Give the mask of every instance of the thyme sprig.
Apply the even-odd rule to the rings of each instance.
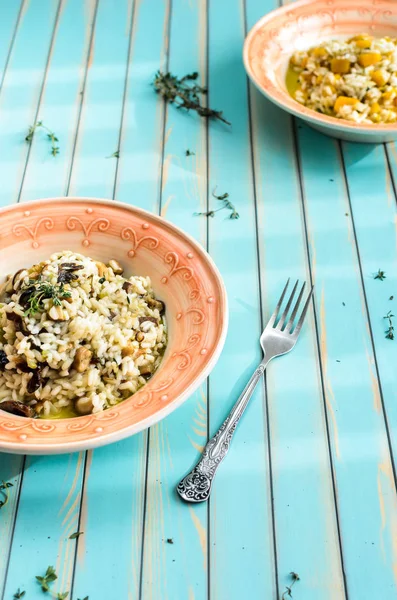
[[[25,316],[29,317],[44,309],[44,300],[48,299],[52,299],[54,306],[61,306],[61,300],[71,297],[71,293],[65,290],[63,283],[53,285],[48,282],[41,282],[38,280],[29,280],[29,284],[23,288],[19,299],[19,303],[25,306]]]
[[[212,194],[213,197],[222,202],[222,206],[220,208],[206,212],[202,212],[194,213],[195,216],[215,217],[215,214],[220,211],[226,209],[230,211],[229,218],[234,220],[239,218],[239,214],[236,210],[235,206],[231,202],[229,199],[229,194],[225,193],[221,195],[216,195],[215,189]]]
[[[156,92],[162,96],[165,100],[171,104],[175,104],[178,109],[192,110],[202,117],[213,118],[219,120],[228,125],[230,124],[223,116],[222,111],[218,111],[202,105],[199,97],[207,94],[207,89],[201,86],[196,83],[199,75],[196,71],[179,78],[168,72],[164,72],[158,70],[154,78],[153,85]]]
[[[286,587],[285,591],[282,595],[281,600],[285,600],[288,597],[292,598],[292,589],[295,584],[300,580],[300,578],[298,574],[294,572],[291,572],[290,575],[292,579],[292,581],[290,585]]]
[[[185,154],[186,157],[193,156],[196,154],[189,149],[186,149]]]
[[[118,159],[120,155],[120,154],[119,150],[118,150],[114,152],[110,155],[104,158],[110,159],[108,158],[116,158]]]
[[[0,502],[0,509],[5,506],[8,502],[9,497],[8,492],[8,488],[13,487],[13,484],[9,482],[5,482],[3,481],[0,485],[0,491],[3,497],[3,498]]]
[[[386,331],[385,329],[385,336],[387,339],[394,340],[394,328],[392,319],[394,316],[391,311],[388,311],[388,312],[383,318],[388,320],[388,327]]]
[[[386,275],[384,270],[383,272],[380,268],[377,273],[374,275],[374,279],[378,279],[382,281],[386,278]]]
[[[59,141],[54,132],[51,131],[48,127],[43,124],[43,121],[38,121],[29,127],[28,133],[25,138],[25,142],[31,143],[33,139],[36,129],[40,128],[44,129],[47,133],[47,137],[51,143],[51,154],[55,157],[59,152],[59,147],[56,143]]]
[[[13,600],[19,600],[24,597],[26,593],[25,591],[21,591],[19,587],[16,593],[15,591],[14,597],[13,595]]]

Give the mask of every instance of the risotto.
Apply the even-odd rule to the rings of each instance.
[[[123,278],[123,267],[114,259],[106,264],[70,251],[63,251],[28,269],[23,269],[8,277],[2,288],[0,295],[0,409],[22,416],[54,418],[91,414],[104,410],[130,396],[142,387],[153,374],[160,363],[166,344],[166,334],[164,318],[164,304],[154,296],[149,277],[135,276]]]
[[[327,115],[360,123],[393,123],[397,121],[397,40],[388,37],[376,38],[363,33],[346,41],[329,40],[306,51],[296,51],[290,59],[290,68],[287,77],[287,85],[292,96],[299,102],[309,108]]]

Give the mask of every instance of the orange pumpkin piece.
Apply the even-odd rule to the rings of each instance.
[[[360,101],[356,98],[349,97],[343,96],[339,96],[335,102],[334,107],[335,112],[337,112],[344,106],[348,105],[353,106],[359,102]]]
[[[381,61],[382,57],[380,53],[378,52],[365,52],[361,54],[360,54],[358,58],[358,61],[361,66],[365,68],[366,67],[373,65]]]
[[[342,74],[349,73],[350,69],[350,62],[348,59],[338,58],[333,58],[331,61],[331,71],[334,73]]]

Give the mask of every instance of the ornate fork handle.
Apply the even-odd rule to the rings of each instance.
[[[227,454],[234,433],[238,423],[249,401],[258,382],[262,376],[270,359],[264,359],[255,371],[247,385],[228,416],[223,423],[215,435],[209,440],[204,449],[201,459],[191,472],[181,481],[177,487],[177,491],[183,500],[194,503],[206,501],[210,494],[211,488],[217,469]]]

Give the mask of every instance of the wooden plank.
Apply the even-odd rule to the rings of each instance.
[[[18,180],[26,153],[24,145],[25,128],[29,122],[40,88],[56,21],[58,3],[44,1],[40,3],[32,1],[28,7],[27,1],[23,5],[19,2],[4,4],[0,7],[0,73],[1,81],[0,108],[0,125],[2,132],[0,143],[0,170],[4,183],[2,187],[0,203],[4,205],[17,198]],[[9,490],[9,500],[6,506],[2,509],[0,525],[0,594],[3,594],[20,490],[23,457],[17,456],[2,455],[0,463],[0,480],[11,481],[15,486]],[[26,56],[26,47],[32,45],[28,58]]]
[[[243,3],[219,0],[209,4],[209,103],[211,107],[224,111],[224,115],[232,124],[231,128],[221,123],[211,122],[209,132],[209,190],[216,188],[218,193],[228,192],[240,215],[240,220],[229,220],[227,212],[219,212],[215,218],[209,220],[209,248],[225,280],[230,304],[230,326],[224,351],[210,378],[210,429],[211,435],[220,425],[260,359],[259,336],[261,331],[254,193],[253,189],[247,91],[246,79],[241,59],[241,47],[245,32]],[[275,582],[269,459],[267,450],[266,417],[261,390],[257,389],[233,442],[228,457],[218,474],[210,505],[210,594],[212,598],[276,598]],[[219,208],[219,202],[210,196],[210,208]]]
[[[32,600],[42,599],[43,593],[35,578],[36,575],[43,576],[49,564],[54,566],[58,574],[58,578],[53,587],[55,592],[64,592],[70,590],[76,541],[68,537],[78,529],[78,521],[82,476],[83,453],[48,457],[27,457],[21,492],[4,597],[11,599],[18,588],[26,591],[26,597]]]
[[[206,441],[207,433],[207,388],[205,384],[181,408],[150,430],[146,501],[146,510],[142,583],[142,598],[196,599],[207,598],[207,505],[185,506],[175,494],[175,486],[197,458]],[[193,114],[184,114],[170,105],[166,112],[164,157],[162,175],[161,204],[161,214],[189,233],[206,246],[206,219],[192,216],[194,212],[206,210],[207,196],[207,173],[206,122]],[[172,7],[170,41],[169,71],[180,76],[195,71],[200,73],[201,85],[205,85],[206,73],[206,2],[190,4],[182,0],[173,0]],[[186,149],[195,154],[186,157]]]
[[[349,216],[350,210],[337,142],[321,135],[302,124],[297,127],[302,169],[303,186],[309,246],[313,276],[316,284],[316,310],[327,410],[329,416],[331,449],[338,493],[337,500],[339,512],[343,554],[349,596],[365,600],[385,596],[392,590],[396,591],[395,566],[396,513],[397,507],[393,470],[378,381],[374,367],[374,354],[370,333],[352,222]],[[370,573],[370,577],[362,577],[363,573]]]
[[[332,476],[327,439],[327,429],[324,411],[321,378],[318,361],[315,323],[310,313],[298,344],[291,355],[279,359],[269,366],[266,377],[269,412],[277,552],[279,595],[291,584],[290,571],[296,572],[302,577],[293,594],[315,600],[320,597],[335,600],[345,597]],[[252,124],[260,239],[262,289],[265,320],[270,315],[288,278],[311,282],[308,268],[305,230],[302,215],[301,198],[291,118],[266,100],[251,85]],[[247,0],[247,24],[250,29],[264,12],[277,7],[277,1],[262,2]]]
[[[85,3],[80,0],[68,0],[62,11],[57,38],[54,47],[44,89],[37,111],[37,117],[58,136],[59,155],[51,156],[51,146],[45,132],[37,131],[30,148],[26,170],[21,180],[20,201],[43,197],[59,196],[67,193],[70,168],[73,155],[75,138],[86,73],[93,27],[96,14],[97,2],[93,0]]]
[[[56,35],[56,19],[60,4],[51,0],[33,0],[25,4],[21,16],[17,33],[4,78],[0,98],[0,128],[2,132],[0,143],[0,177],[3,183],[0,193],[0,207],[17,200],[19,192],[21,177],[25,167],[25,162],[28,151],[28,146],[25,139],[29,126],[34,122],[37,104],[45,75],[46,65],[50,58],[49,51],[52,37]],[[27,58],[27,47],[29,50]]]
[[[88,63],[89,67],[79,125],[68,195],[112,197],[117,163],[117,159],[109,156],[118,150],[120,125],[123,107],[123,100],[130,35],[131,11],[131,1],[123,0],[115,5],[114,0],[101,0],[98,9],[95,34]]]

